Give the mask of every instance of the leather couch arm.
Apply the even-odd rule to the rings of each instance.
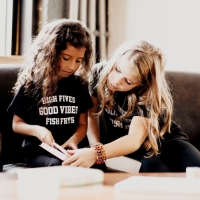
[[[3,165],[2,156],[2,134],[0,131],[0,172],[2,172]]]

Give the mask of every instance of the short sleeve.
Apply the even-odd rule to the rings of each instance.
[[[90,95],[88,90],[88,86],[87,88],[85,87],[84,86],[83,91],[81,97],[81,99],[80,104],[81,102],[80,109],[80,113],[84,113],[88,111],[88,109],[92,108],[93,107],[93,103]]]
[[[7,110],[8,112],[12,112],[11,113],[16,115],[23,119],[26,119],[27,118],[27,114],[30,108],[30,102],[31,100],[29,96],[27,95],[25,95],[24,88],[23,86],[22,86],[14,97],[12,101]]]

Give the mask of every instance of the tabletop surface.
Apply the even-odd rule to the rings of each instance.
[[[59,192],[58,196],[59,197],[54,200],[62,200],[66,199],[73,200],[114,200],[117,198],[114,194],[114,185],[118,182],[126,179],[132,176],[145,176],[168,177],[183,177],[183,178],[187,175],[184,173],[140,173],[134,174],[113,172],[111,173],[105,173],[105,178],[103,184],[97,184],[85,186],[71,187],[67,187],[59,188]],[[8,174],[2,173],[0,173],[0,199],[3,200],[15,200],[20,198],[18,198],[17,175]],[[183,196],[173,196],[169,195],[166,199],[179,199],[200,199],[200,197]],[[149,199],[155,200],[155,196],[151,196],[150,194],[143,194],[142,198],[138,196],[137,200],[138,199],[146,199],[151,200]],[[162,199],[165,199],[163,196],[162,195]],[[157,197],[158,200],[161,197]]]

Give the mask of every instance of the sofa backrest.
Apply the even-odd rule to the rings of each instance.
[[[200,88],[200,84],[198,83],[200,79],[200,73],[171,72],[167,71],[166,74],[167,79],[170,83],[170,87],[172,88],[172,92],[174,100],[174,113],[173,118],[181,127],[183,132],[185,132],[189,136],[191,143],[195,146],[200,150]],[[20,135],[13,133],[12,128],[12,117],[7,111],[7,107],[11,102],[13,97],[12,88],[17,78],[17,74],[19,69],[20,69],[21,65],[0,64],[0,132],[2,135],[2,149],[0,140],[0,149],[1,157],[0,162],[6,164],[23,161],[20,154],[20,150],[23,137]]]
[[[192,144],[198,148],[200,151],[200,83],[199,85],[200,79],[200,73],[178,72],[169,72],[169,70],[166,74],[167,79],[170,83],[170,88],[171,86],[173,96],[174,104],[174,113],[173,118],[181,127],[183,132],[184,132],[188,135],[190,140]]]
[[[3,164],[6,164],[15,162],[19,162],[22,160],[21,156],[19,152],[20,152],[22,140],[22,136],[17,134],[14,134],[12,130],[12,116],[7,112],[7,108],[8,106],[11,102],[13,97],[12,88],[17,78],[17,74],[19,69],[20,69],[21,65],[11,64],[0,64],[0,131],[2,139],[2,141],[0,149],[1,153],[1,159],[0,159]]]

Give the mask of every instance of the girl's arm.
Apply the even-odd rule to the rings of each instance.
[[[104,149],[106,154],[106,157],[109,158],[125,155],[129,154],[138,150],[144,141],[147,135],[147,131],[149,127],[149,119],[143,117],[135,116],[132,120],[129,129],[129,134],[125,136],[118,139],[110,143],[104,145]],[[86,167],[90,167],[95,163],[96,159],[96,151],[92,148],[84,148],[86,149],[81,149],[74,151],[68,151],[72,156],[63,162],[63,165],[81,166]],[[115,133],[111,133],[109,134],[113,134]]]
[[[87,119],[88,115],[87,113],[84,113],[80,114],[79,120],[79,124],[75,132],[62,146],[64,148],[68,148],[66,147],[73,149],[77,149],[77,146],[80,141],[86,136],[87,126]]]
[[[95,143],[99,142],[100,141],[99,124],[99,117],[94,115],[96,114],[95,113],[99,112],[98,111],[99,106],[98,99],[96,97],[92,96],[92,101],[94,106],[90,109],[89,108],[88,115],[88,124],[87,135],[89,142],[90,146]]]
[[[138,116],[134,116],[132,120],[129,128],[129,132],[128,135],[122,137],[110,143],[104,145],[104,149],[106,153],[106,157],[109,158],[125,155],[129,154],[138,150],[144,141],[147,135],[147,130],[149,127],[149,119],[147,118],[142,117]]]
[[[50,145],[50,146],[54,146],[53,144],[54,140],[52,135],[50,131],[44,127],[37,125],[31,125],[27,124],[24,120],[16,115],[13,116],[13,120],[12,127],[14,132],[20,134],[30,136],[34,136],[38,138],[41,142],[44,142]]]

